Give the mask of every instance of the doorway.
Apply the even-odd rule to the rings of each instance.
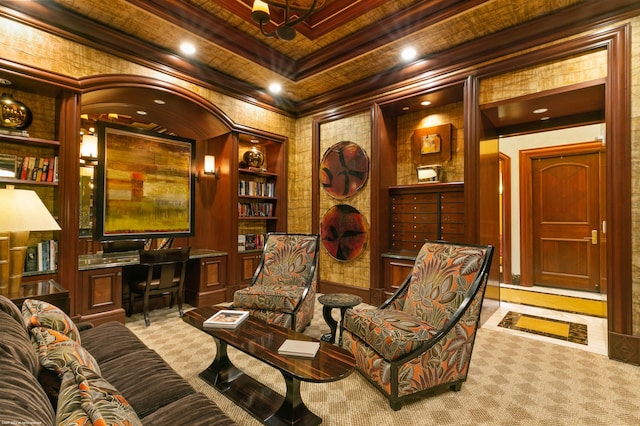
[[[601,284],[601,269],[606,267],[606,262],[601,262],[605,257],[603,252],[606,229],[602,199],[604,199],[605,151],[601,143],[593,142],[529,150],[520,152],[521,208],[522,227],[521,232],[521,286],[537,285],[556,288],[600,293],[606,291],[606,278]]]

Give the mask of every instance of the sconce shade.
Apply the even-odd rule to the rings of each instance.
[[[205,155],[204,158],[204,168],[203,170],[204,174],[210,175],[214,175],[216,173],[215,166],[215,156],[211,155]]]
[[[60,227],[47,208],[37,195],[35,191],[8,188],[0,189],[0,231],[7,231],[11,232],[22,231],[41,231],[60,230]]]
[[[260,30],[263,35],[267,37],[276,37],[282,40],[287,41],[293,40],[298,32],[293,27],[309,18],[313,12],[324,5],[325,0],[308,0],[304,1],[296,0],[254,0],[251,14],[251,18],[260,25]],[[284,18],[284,22],[277,26],[273,31],[267,32],[264,27],[270,22],[270,11],[269,6],[274,8],[283,10]]]
[[[81,149],[81,157],[86,158],[97,158],[98,148],[98,140],[97,136],[89,134],[85,134],[82,138]]]

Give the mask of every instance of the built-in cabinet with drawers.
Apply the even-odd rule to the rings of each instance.
[[[460,182],[398,186],[389,188],[391,230],[388,252],[383,254],[383,263],[385,282],[384,291],[387,296],[392,294],[399,287],[410,272],[413,265],[414,259],[426,239],[443,240],[453,242],[464,242],[465,229],[464,210],[464,184]]]
[[[464,187],[462,183],[450,183],[414,185],[394,187],[390,188],[391,212],[391,239],[389,247],[391,251],[417,253],[425,239],[442,240],[456,242],[462,241],[464,237]]]

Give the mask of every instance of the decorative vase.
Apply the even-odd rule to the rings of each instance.
[[[23,103],[14,99],[12,95],[3,93],[0,99],[1,115],[0,126],[11,129],[22,130],[28,128],[32,121],[32,114],[29,108]]]
[[[244,164],[248,167],[257,168],[262,168],[264,161],[264,154],[259,150],[255,148],[246,151],[243,155],[243,160]]]

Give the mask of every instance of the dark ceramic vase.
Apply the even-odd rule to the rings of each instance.
[[[0,126],[6,128],[20,130],[28,128],[32,121],[32,114],[29,108],[21,102],[13,99],[12,95],[4,94],[4,92],[0,98],[1,116]]]

